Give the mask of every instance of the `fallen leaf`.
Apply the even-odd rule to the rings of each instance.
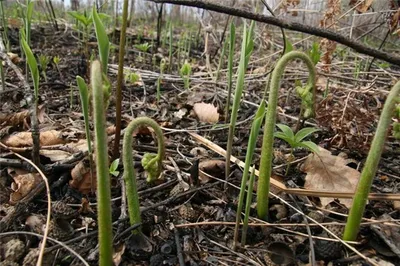
[[[304,188],[321,191],[338,192],[354,192],[360,177],[360,172],[346,165],[348,161],[342,157],[332,155],[328,150],[319,147],[320,152],[317,154],[310,154],[306,160],[302,167],[302,171],[307,173]],[[321,198],[321,202],[322,206],[326,206],[335,199],[329,198]],[[341,199],[340,202],[349,208],[351,207],[352,199]]]
[[[91,178],[89,160],[85,159],[83,160],[82,160],[71,170],[71,174],[72,180],[69,181],[70,186],[76,189],[85,195],[89,193],[93,190],[94,191],[96,187],[96,175],[95,171],[93,174],[93,178]]]
[[[199,119],[202,122],[213,123],[217,123],[219,119],[219,117],[218,108],[211,104],[206,104],[208,103],[200,102],[202,103],[198,103],[194,104],[193,109],[196,115]]]
[[[72,154],[69,153],[69,152],[61,150],[52,150],[42,149],[39,151],[40,155],[44,156],[48,158],[53,162],[64,160],[70,157]]]
[[[11,189],[14,191],[10,194],[10,204],[15,204],[24,197],[41,182],[42,179],[39,173],[30,173],[26,171],[20,169],[8,168],[8,174],[12,177],[14,181],[11,185]]]
[[[174,111],[174,116],[179,119],[182,119],[187,113],[187,109],[185,108],[183,108],[179,110],[175,112]]]
[[[222,160],[204,160],[206,161],[201,161],[199,164],[199,175],[200,182],[203,184],[208,182],[210,178],[209,178],[208,174],[209,175],[216,177],[220,177],[224,175],[225,171],[225,164],[226,162]]]
[[[114,250],[113,257],[113,265],[117,266],[120,265],[120,264],[122,260],[122,255],[124,254],[125,248],[125,244],[123,243],[118,245],[117,245]]]
[[[2,141],[4,144],[10,147],[29,147],[33,145],[32,137],[32,133],[30,132],[19,132],[15,134],[10,136],[5,137]],[[40,145],[43,146],[48,146],[60,144],[66,143],[62,137],[62,133],[58,131],[54,130],[48,130],[50,131],[40,132]]]

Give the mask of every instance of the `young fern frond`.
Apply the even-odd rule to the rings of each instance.
[[[148,182],[154,181],[160,174],[162,170],[162,163],[165,153],[165,145],[162,131],[159,125],[153,120],[147,117],[139,117],[130,122],[130,123],[126,129],[123,142],[123,154],[124,176],[128,205],[129,216],[131,225],[133,225],[141,222],[139,199],[138,197],[135,172],[132,151],[133,150],[132,143],[132,134],[137,129],[144,126],[151,127],[155,132],[158,144],[158,153],[155,155],[145,155],[146,159],[142,163],[145,170],[148,171]]]
[[[257,192],[257,211],[259,218],[266,220],[268,217],[268,200],[270,184],[270,178],[272,167],[272,160],[273,148],[274,132],[278,97],[278,93],[282,76],[283,76],[286,65],[292,60],[297,59],[301,59],[306,65],[309,71],[309,77],[306,86],[310,88],[314,88],[315,84],[316,71],[315,70],[314,64],[308,56],[304,53],[296,51],[292,51],[282,56],[278,61],[272,74],[271,78],[267,113],[266,115],[262,148],[260,165],[260,169]]]

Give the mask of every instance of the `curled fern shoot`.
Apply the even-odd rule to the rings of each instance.
[[[146,117],[139,117],[130,122],[130,123],[126,129],[123,142],[123,154],[124,176],[128,205],[129,216],[131,225],[133,225],[141,222],[139,199],[137,191],[136,179],[132,151],[133,150],[132,143],[132,134],[137,129],[144,126],[151,127],[155,132],[158,144],[158,153],[156,154],[145,155],[142,161],[142,164],[148,175],[147,181],[150,182],[154,181],[161,173],[162,169],[162,163],[165,153],[164,139],[162,131],[159,125],[153,119]],[[137,231],[133,232],[137,234]]]
[[[316,73],[313,61],[304,53],[297,51],[292,51],[287,53],[280,58],[277,63],[271,77],[267,112],[265,122],[260,165],[260,169],[257,192],[257,209],[258,217],[267,221],[268,215],[268,200],[270,184],[270,178],[272,166],[274,131],[276,119],[276,114],[279,88],[281,79],[284,73],[285,68],[290,61],[296,59],[301,59],[306,65],[309,71],[309,77],[306,86],[314,89]]]

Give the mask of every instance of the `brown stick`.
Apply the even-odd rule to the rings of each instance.
[[[351,39],[341,34],[339,34],[331,30],[311,26],[279,19],[271,16],[267,16],[231,7],[219,5],[208,1],[194,0],[146,0],[158,3],[167,3],[195,7],[244,18],[245,18],[269,24],[287,29],[305,33],[325,38],[339,43],[349,47],[360,53],[374,57],[396,65],[400,65],[400,57],[394,54],[383,52],[373,48],[368,47],[357,41]]]

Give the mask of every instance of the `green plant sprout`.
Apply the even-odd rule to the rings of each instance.
[[[47,82],[47,78],[46,71],[47,68],[49,63],[50,63],[50,57],[45,55],[39,55],[39,57],[38,57],[41,70],[41,72],[45,80],[45,82]]]
[[[160,74],[157,80],[157,90],[156,95],[157,103],[158,105],[161,97],[161,85],[163,77],[164,71],[165,71],[166,61],[163,57],[160,62]]]
[[[248,60],[253,49],[253,39],[248,37],[248,36],[253,34],[250,31],[254,27],[250,27],[249,31],[246,29],[246,25],[244,25],[241,53],[238,69],[237,79],[236,82],[235,95],[232,108],[229,127],[228,137],[227,144],[225,178],[227,182],[230,174],[230,159],[232,152],[233,139],[236,122],[241,99],[244,86],[244,78],[247,67]],[[225,190],[227,187],[227,183],[225,183]]]
[[[111,164],[109,168],[109,173],[115,177],[117,177],[118,176],[120,172],[117,170],[118,168],[119,163],[120,159],[118,158],[114,160]]]
[[[276,117],[278,94],[281,79],[284,73],[285,67],[291,60],[300,59],[305,63],[309,71],[309,76],[306,87],[313,88],[315,87],[316,71],[314,65],[309,56],[302,52],[296,51],[292,51],[287,53],[280,58],[276,64],[275,68],[272,73],[270,84],[267,112],[265,122],[263,140],[261,152],[260,169],[257,192],[257,213],[259,218],[262,219],[267,220],[268,216],[268,201],[270,181],[272,166],[274,132]]]
[[[146,181],[151,182],[158,178],[162,170],[162,161],[165,155],[165,144],[162,131],[159,125],[153,120],[147,117],[139,117],[130,122],[130,123],[126,129],[123,142],[123,156],[124,174],[123,174],[126,186],[126,190],[130,223],[132,225],[139,223],[141,223],[139,199],[138,197],[136,181],[136,177],[132,152],[132,134],[137,129],[144,126],[150,127],[154,130],[158,143],[158,152],[156,155],[152,154],[143,156],[142,164],[148,175]],[[135,229],[134,233],[139,233]]]
[[[230,39],[226,38],[222,47],[221,53],[220,56],[218,65],[216,74],[215,79],[216,83],[218,81],[221,68],[223,64],[223,60],[225,56],[225,52],[227,48],[227,47],[229,44],[229,40]]]
[[[182,66],[180,70],[180,74],[182,78],[184,83],[184,87],[185,89],[189,89],[190,84],[191,66],[186,59],[185,62]]]
[[[88,147],[89,161],[90,166],[91,182],[91,186],[92,188],[93,180],[92,181],[93,174],[93,169],[92,146],[90,133],[89,120],[89,90],[87,85],[82,77],[78,76],[76,78],[81,100],[82,111],[83,113],[85,126],[85,130]],[[72,90],[71,88],[71,92],[72,94]]]
[[[248,179],[250,166],[252,162],[255,148],[260,129],[265,113],[265,101],[263,100],[260,105],[253,121],[250,133],[246,154],[245,164],[242,178],[240,191],[238,200],[238,204],[234,234],[234,246],[236,247],[238,241],[239,229],[241,218],[241,213],[243,208],[243,204],[246,187]],[[252,187],[249,183],[248,190],[248,194],[252,194]],[[243,241],[243,233],[245,236],[244,227],[242,233],[242,245],[245,245],[245,238]],[[247,211],[247,206],[251,204],[251,200],[246,202],[246,209]]]
[[[141,52],[146,53],[147,53],[152,46],[153,45],[150,45],[147,41],[146,43],[138,44],[137,44],[133,46]]]
[[[96,10],[96,6],[93,6],[92,14],[93,20],[95,27],[96,36],[98,43],[100,60],[102,65],[102,69],[104,74],[107,74],[108,64],[109,50],[110,42],[109,44],[109,39],[104,26],[100,17]]]
[[[319,130],[318,128],[308,127],[299,130],[295,135],[291,128],[286,125],[282,124],[276,124],[276,126],[282,131],[278,132],[275,132],[274,137],[280,138],[281,139],[285,141],[289,144],[291,148],[290,153],[290,158],[294,158],[294,149],[300,147],[306,148],[307,149],[315,153],[318,153],[319,151],[318,147],[314,142],[310,141],[303,141],[305,138]],[[286,169],[286,175],[288,174],[291,162],[289,160],[289,162]]]
[[[350,241],[354,241],[357,237],[360,227],[361,220],[363,215],[373,180],[377,171],[378,165],[383,151],[386,138],[394,112],[397,117],[400,117],[400,112],[396,106],[399,102],[400,90],[400,81],[398,81],[391,90],[387,97],[378,123],[376,132],[372,141],[370,150],[369,152],[355,192],[353,202],[348,217],[343,236],[343,240]]]
[[[53,62],[56,68],[58,73],[59,73],[60,77],[62,77],[62,76],[59,66],[61,60],[59,56],[54,56],[53,58]]]
[[[393,137],[399,140],[400,140],[400,107],[400,103],[398,103],[395,110],[395,114],[394,117],[398,119],[396,120],[399,121],[399,122],[394,121],[393,124]]]
[[[138,74],[134,72],[129,72],[127,73],[126,73],[124,78],[125,80],[125,82],[130,82],[128,83],[134,84],[140,80],[140,78],[139,74]]]
[[[315,66],[319,61],[321,56],[321,52],[319,48],[319,44],[318,42],[314,42],[312,45],[312,49],[309,51],[308,55],[309,55],[311,59]]]
[[[5,17],[5,12],[3,1],[0,1],[0,9],[2,22],[3,26],[3,30],[2,34],[5,45],[6,51],[9,52],[10,52],[10,42],[8,36],[8,22],[6,18]],[[0,66],[1,68],[2,66],[2,65]],[[2,81],[4,80],[3,78]],[[1,60],[0,62],[1,64]]]
[[[228,60],[228,73],[227,71],[228,79],[228,91],[226,104],[225,111],[225,124],[227,124],[229,119],[229,113],[231,98],[233,82],[233,60],[234,56],[235,40],[236,36],[235,29],[236,28],[232,20],[230,27],[229,49]]]
[[[168,68],[170,72],[172,69],[172,48],[173,34],[172,25],[172,21],[170,18],[169,27],[169,55],[168,60],[169,58],[168,62],[169,64]]]
[[[101,63],[97,60],[94,60],[91,65],[91,83],[93,98],[93,106],[96,150],[96,162],[97,184],[97,202],[99,241],[99,265],[104,266],[112,265],[112,256],[113,252],[112,239],[111,199],[111,195],[109,171],[108,153],[106,128],[104,99],[103,86],[103,79]]]
[[[25,55],[27,60],[27,64],[29,67],[33,82],[34,88],[35,104],[37,109],[38,100],[39,82],[39,72],[37,62],[34,55],[33,55],[32,51],[29,46],[29,45],[25,39],[21,35],[21,44]]]

